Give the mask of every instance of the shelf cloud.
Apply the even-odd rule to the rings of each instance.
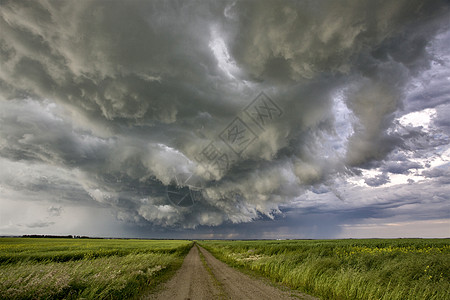
[[[449,211],[450,60],[449,1],[400,1],[116,1],[2,1],[0,17],[0,200],[4,209],[0,229],[3,234],[24,232],[24,227],[47,230],[58,226],[73,212],[84,214],[85,224],[98,222],[82,212],[91,209],[112,212],[113,218],[102,216],[106,222],[117,222],[139,235],[148,227],[171,231],[207,233],[210,227],[220,232],[232,227],[268,222],[293,237],[295,226],[300,226],[314,214],[336,215],[324,229],[384,218],[399,221],[446,219],[439,211]],[[20,210],[16,203],[43,207],[35,217]],[[336,237],[339,230],[331,228],[328,235],[321,231],[317,236]],[[102,230],[91,234],[115,235],[117,231]],[[63,230],[77,230],[78,224]]]

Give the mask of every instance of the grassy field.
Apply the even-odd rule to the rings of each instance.
[[[282,283],[290,287],[324,299],[446,299],[450,299],[450,239],[371,239],[369,240],[298,240],[276,241],[201,241],[200,244],[218,258],[231,265],[243,269],[250,269],[254,273],[265,276],[276,282]]]
[[[136,296],[170,276],[181,264],[184,257],[192,246],[192,242],[171,240],[122,240],[88,239],[0,238],[0,299],[76,299],[80,298],[97,299],[121,299]]]

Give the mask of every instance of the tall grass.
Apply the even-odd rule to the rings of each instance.
[[[187,241],[156,241],[134,240],[81,240],[59,239],[0,239],[0,299],[77,299],[81,298],[96,299],[123,299],[135,296],[158,283],[168,274],[176,270],[193,244]]]
[[[289,241],[204,241],[199,243],[213,253],[218,258],[236,267],[250,269],[275,281],[325,299],[450,299],[450,241],[442,239],[437,240],[399,239],[397,240],[361,240]]]

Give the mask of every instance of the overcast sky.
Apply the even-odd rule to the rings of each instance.
[[[0,8],[0,235],[43,234],[67,234],[121,237],[215,238],[336,238],[387,237],[450,237],[450,5],[448,1],[421,0],[349,1],[2,1]]]

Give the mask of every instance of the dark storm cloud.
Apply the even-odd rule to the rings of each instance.
[[[386,175],[388,174],[382,173],[384,174],[377,175],[374,177],[370,178],[366,178],[365,181],[366,184],[373,187],[379,186],[389,182],[389,177]]]
[[[390,161],[383,165],[382,170],[384,170],[391,173],[398,174],[409,174],[411,169],[422,169],[422,165],[416,162],[407,161],[401,162]]]
[[[430,170],[422,172],[424,176],[430,178],[434,178],[436,182],[437,182],[443,185],[446,185],[450,183],[450,164],[448,163],[438,167],[433,168]]]
[[[434,122],[436,126],[437,127],[444,131],[446,135],[450,135],[450,119],[447,117],[450,116],[450,103],[445,103],[447,104],[438,106],[437,114],[436,118]]]
[[[448,29],[449,8],[445,1],[315,1],[307,2],[285,1],[210,1],[73,1],[3,1],[0,16],[0,97],[0,153],[4,164],[39,165],[40,173],[52,173],[58,168],[65,170],[59,179],[69,190],[60,197],[74,203],[90,198],[100,205],[112,208],[120,220],[142,224],[189,227],[247,222],[263,217],[274,218],[294,199],[306,191],[324,184],[331,188],[334,179],[360,173],[360,167],[381,166],[395,148],[417,149],[411,136],[415,134],[423,140],[425,152],[431,140],[445,140],[430,138],[418,129],[404,128],[402,132],[392,132],[395,116],[403,106],[406,92],[410,92],[409,112],[446,103],[445,79],[437,83],[436,95],[427,95],[435,102],[422,105],[423,93],[408,90],[410,81],[429,69],[448,39],[446,35],[432,45],[435,37]],[[254,131],[255,141],[246,148],[225,173],[215,174],[212,181],[196,158],[211,141],[220,144],[222,132],[235,117],[240,117]],[[204,179],[203,195],[193,207],[178,207],[167,199],[167,186],[181,173],[194,173]],[[243,110],[263,90],[280,108],[279,117],[263,127],[253,122]],[[44,182],[36,176],[5,176],[1,179],[10,189],[29,190],[33,185],[36,192],[53,188],[59,181]],[[406,158],[386,162],[381,169],[385,172],[406,174],[421,165]],[[448,110],[441,110],[434,124],[447,130]],[[366,180],[371,187],[390,182],[387,174]]]
[[[28,227],[29,228],[37,228],[48,227],[54,224],[54,222],[39,221],[37,222],[31,223],[23,225],[24,226]]]
[[[331,194],[308,194],[306,201],[299,201],[291,206],[296,207],[289,210],[291,215],[297,215],[299,219],[304,215],[312,214],[319,215],[333,214],[337,217],[331,223],[336,225],[356,223],[366,219],[374,219],[385,220],[389,218],[394,218],[411,221],[424,220],[443,219],[447,218],[449,209],[449,203],[448,166],[439,168],[427,176],[435,176],[433,180],[421,181],[415,183],[413,187],[407,184],[400,185],[396,185],[388,187],[380,185],[376,188],[369,190],[363,187],[353,187],[346,189],[345,198],[345,202],[338,203],[329,200]]]
[[[0,149],[2,156],[18,160],[31,160],[73,166],[79,166],[88,165],[93,163],[103,164],[105,153],[113,142],[113,139],[105,139],[99,138],[86,131],[73,129],[73,125],[64,120],[66,116],[59,114],[56,106],[46,101],[41,103],[33,100],[11,100],[0,102],[0,125],[2,129],[0,136],[5,143],[4,147]]]

